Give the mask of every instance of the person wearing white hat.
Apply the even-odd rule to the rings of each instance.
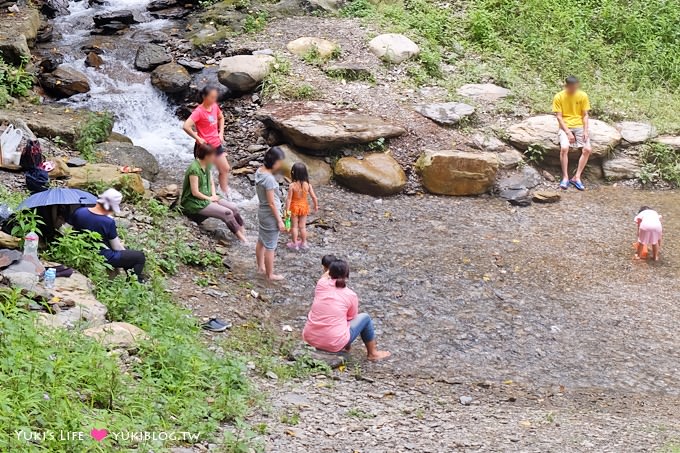
[[[146,259],[143,252],[134,250],[126,250],[118,236],[115,220],[111,217],[113,213],[119,213],[123,196],[119,191],[110,188],[100,195],[95,206],[91,208],[83,207],[76,210],[71,217],[71,224],[77,231],[90,231],[99,233],[103,242],[101,252],[107,263],[116,268],[134,271],[139,281],[143,281],[143,271]]]

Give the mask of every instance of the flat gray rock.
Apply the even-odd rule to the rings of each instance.
[[[440,124],[449,125],[454,125],[458,123],[463,119],[470,116],[475,112],[474,107],[464,103],[448,102],[450,103],[441,103],[427,104],[416,106],[415,110],[422,115]]]

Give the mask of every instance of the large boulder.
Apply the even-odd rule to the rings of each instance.
[[[407,183],[407,179],[403,170],[396,160],[389,154],[385,153],[367,154],[362,160],[355,157],[346,157],[339,159],[334,168],[335,179],[344,186],[357,192],[375,196],[387,196],[401,192]]]
[[[316,102],[304,103],[272,103],[259,110],[256,117],[268,127],[275,129],[281,133],[288,142],[304,149],[311,150],[313,154],[324,154],[333,149],[346,145],[366,144],[381,138],[393,138],[404,134],[406,130],[378,117],[363,113],[336,107],[328,104]]]
[[[77,110],[67,107],[52,105],[28,105],[26,106],[19,106],[15,109],[9,110],[0,110],[0,123],[12,123],[16,125],[20,122],[24,122],[31,131],[39,137],[52,138],[59,137],[73,147],[77,138],[79,131],[86,123],[90,113],[86,110]]]
[[[41,6],[41,12],[48,18],[52,19],[56,17],[61,15],[65,15],[69,14],[69,0],[44,0]]]
[[[128,323],[122,322],[112,322],[84,330],[83,334],[96,340],[108,349],[135,349],[139,342],[149,338],[146,332],[138,327]]]
[[[270,71],[272,66],[275,62],[275,58],[269,55],[238,55],[222,59],[219,66],[218,78],[220,82],[232,91],[244,93],[251,91],[261,84]]]
[[[460,87],[457,91],[460,95],[480,101],[493,102],[503,98],[510,94],[510,90],[490,83],[485,83],[483,84],[467,84]]]
[[[296,163],[301,162],[307,166],[311,185],[328,185],[332,176],[332,170],[330,165],[323,159],[308,156],[296,150],[292,147],[287,145],[281,145],[280,148],[285,152],[285,158],[282,163],[282,173],[290,179],[292,166]]]
[[[13,64],[19,64],[25,60],[30,60],[31,56],[31,52],[26,39],[24,35],[18,34],[20,35],[15,35],[0,37],[0,57]]]
[[[156,88],[165,93],[170,94],[176,94],[181,93],[188,89],[191,82],[191,77],[186,69],[182,66],[176,63],[168,63],[159,66],[151,72],[151,82]]]
[[[420,50],[417,44],[404,35],[391,33],[377,36],[369,42],[369,47],[372,53],[387,63],[398,64],[420,54]]]
[[[85,93],[90,91],[90,86],[86,75],[77,70],[65,65],[60,65],[56,70],[50,73],[42,74],[40,78],[42,87],[50,94],[57,98],[66,98],[76,94]]]
[[[320,10],[326,12],[336,12],[340,10],[344,4],[344,0],[305,0],[304,3],[307,8],[313,11]]]
[[[25,60],[31,60],[31,55],[30,48],[35,44],[41,22],[40,14],[38,10],[34,8],[22,7],[18,13],[9,14],[3,13],[0,20],[0,56],[7,62],[17,65],[21,63]]]
[[[651,124],[647,123],[627,121],[617,123],[616,127],[621,133],[622,140],[621,145],[628,146],[641,144],[653,138],[656,134],[656,130]]]
[[[464,103],[450,102],[448,103],[440,103],[420,105],[415,107],[415,110],[422,115],[440,124],[447,125],[454,125],[460,122],[461,120],[470,116],[475,112],[474,107]]]
[[[159,165],[157,159],[148,151],[144,148],[129,143],[112,141],[101,143],[96,146],[96,152],[102,162],[119,166],[123,166],[138,167],[142,169],[142,177],[150,181],[154,181],[159,173]]]
[[[165,48],[157,44],[149,43],[145,43],[139,47],[136,53],[134,63],[135,68],[141,71],[151,71],[161,65],[172,62],[171,56],[166,52]]]
[[[426,150],[420,157],[416,163],[416,167],[422,178],[423,186],[430,192],[436,194],[461,196],[482,194],[491,190],[494,184],[498,167],[498,159],[496,154],[485,152],[471,152],[456,150]]]
[[[100,27],[114,23],[118,23],[127,25],[131,25],[137,23],[131,10],[121,10],[119,11],[107,12],[99,14],[93,15],[93,21],[96,27]]]
[[[333,42],[322,38],[312,37],[302,37],[287,43],[287,49],[295,55],[303,57],[315,51],[319,58],[324,59],[329,59],[337,52],[338,46]]]
[[[659,143],[669,147],[677,151],[680,151],[680,136],[665,135],[657,137],[654,141],[657,143]]]
[[[624,180],[637,178],[641,169],[641,165],[637,160],[626,156],[621,156],[605,161],[602,165],[605,178],[612,181]]]
[[[67,186],[71,188],[85,189],[89,188],[92,184],[103,184],[107,186],[116,188],[120,190],[125,188],[133,191],[139,194],[144,194],[145,190],[141,176],[138,174],[124,174],[120,172],[119,166],[108,164],[89,164],[82,167],[71,168],[71,178],[67,180]]]
[[[200,92],[204,86],[209,86],[214,87],[218,92],[218,100],[221,102],[231,97],[231,93],[230,89],[220,83],[218,77],[218,69],[215,67],[205,67],[203,70],[192,75],[192,79],[188,90],[186,94],[187,99],[196,102],[200,102]]]
[[[508,128],[507,133],[511,143],[524,151],[532,146],[538,146],[547,152],[549,156],[558,157],[560,149],[558,138],[559,125],[554,115],[539,115],[527,119]],[[594,157],[604,157],[621,142],[621,135],[617,129],[599,120],[591,119],[589,131]],[[573,150],[573,154],[580,155],[580,150]]]

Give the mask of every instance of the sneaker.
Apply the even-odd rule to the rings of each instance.
[[[291,250],[295,251],[299,251],[300,248],[299,243],[288,242],[287,247]]]
[[[205,330],[213,332],[223,332],[232,327],[232,324],[229,322],[224,322],[216,318],[212,318],[205,323],[200,326]]]
[[[300,249],[304,250],[308,250],[310,247],[307,242],[300,242],[299,245]]]

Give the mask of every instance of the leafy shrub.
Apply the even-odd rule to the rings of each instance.
[[[48,253],[51,259],[78,270],[85,275],[101,276],[106,275],[106,271],[112,268],[106,263],[104,257],[99,253],[101,249],[102,239],[99,233],[87,231],[77,232],[69,229],[66,233],[56,238],[51,245]]]
[[[680,155],[671,148],[665,145],[657,143],[645,144],[640,154],[640,157],[644,163],[639,174],[639,178],[643,184],[659,182],[665,182],[670,184],[675,187],[680,187]]]
[[[0,107],[5,106],[9,101],[9,97],[24,97],[29,95],[33,85],[33,76],[24,69],[28,60],[23,60],[19,66],[15,67],[7,63],[0,56]]]
[[[268,16],[266,12],[257,12],[246,16],[243,27],[243,32],[252,34],[257,33],[261,31],[265,28],[267,24]]]
[[[12,223],[11,235],[18,238],[21,238],[23,245],[23,240],[29,233],[33,232],[41,236],[41,226],[46,224],[34,209],[25,209],[15,213]]]
[[[94,161],[96,157],[95,154],[95,146],[99,143],[104,141],[110,135],[113,124],[113,116],[108,113],[92,113],[78,132],[78,137],[76,141],[75,146],[82,156],[89,161]]]

